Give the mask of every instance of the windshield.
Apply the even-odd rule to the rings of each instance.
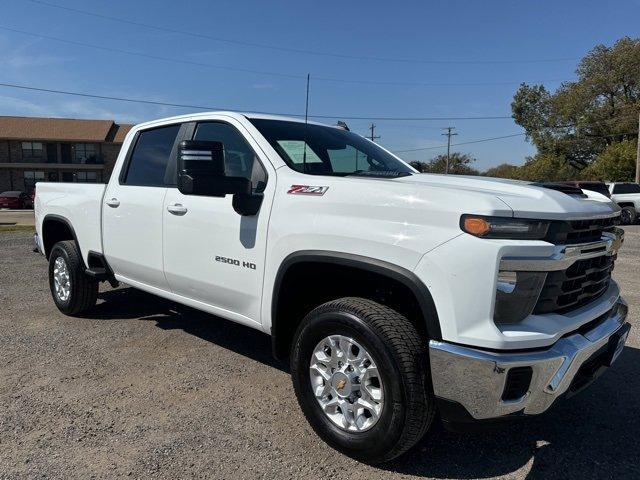
[[[291,168],[297,171],[314,175],[331,175],[338,176],[355,175],[389,177],[409,175],[415,171],[373,143],[354,133],[338,128],[280,120],[250,119],[252,123]]]

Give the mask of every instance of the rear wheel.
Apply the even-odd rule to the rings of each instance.
[[[623,225],[630,225],[634,223],[635,223],[636,217],[636,212],[634,207],[627,206],[622,208],[621,214],[620,218]]]
[[[77,244],[73,241],[63,241],[55,244],[50,254],[49,261],[49,280],[51,292],[55,303],[59,310],[68,315],[77,315],[94,306],[96,302],[99,283],[84,273],[84,265]]]
[[[299,327],[291,357],[291,371],[296,394],[303,412],[318,435],[340,452],[365,462],[377,463],[391,460],[412,447],[425,433],[432,421],[435,409],[433,396],[430,389],[426,344],[410,321],[395,311],[370,300],[359,298],[343,298],[323,305],[310,312]]]

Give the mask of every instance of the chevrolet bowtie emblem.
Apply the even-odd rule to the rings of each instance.
[[[346,383],[346,380],[342,379],[336,384],[336,388],[337,390],[341,390],[345,387]]]

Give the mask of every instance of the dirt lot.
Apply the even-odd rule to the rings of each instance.
[[[634,325],[628,345],[616,365],[589,389],[542,416],[487,432],[461,435],[435,429],[412,451],[392,464],[374,468],[356,462],[330,449],[315,436],[299,411],[285,366],[272,361],[268,336],[192,310],[178,309],[174,304],[126,287],[102,292],[100,303],[87,318],[68,318],[57,312],[49,296],[44,258],[31,252],[31,237],[25,232],[0,232],[0,478],[112,478],[122,476],[137,478],[335,478],[346,479],[414,478],[640,478],[640,244],[640,227],[627,228],[627,239],[614,272],[631,306],[630,321]]]

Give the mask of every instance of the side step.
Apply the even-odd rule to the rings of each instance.
[[[95,267],[93,268],[87,268],[85,271],[86,274],[95,279],[100,281],[104,281],[109,279],[109,274],[105,268],[101,268]]]
[[[104,281],[108,281],[114,289],[119,285],[119,284],[114,275],[106,260],[102,254],[93,251],[89,251],[88,256],[88,268],[85,269],[85,273],[89,276],[100,282]]]

